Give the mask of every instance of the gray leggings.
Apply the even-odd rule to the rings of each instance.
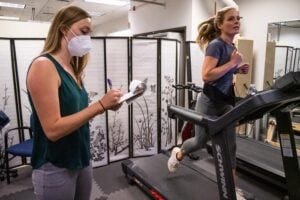
[[[208,115],[215,116],[220,116],[231,109],[232,109],[232,105],[222,104],[217,104],[210,101],[207,96],[202,93],[202,94],[198,96],[195,110],[198,112]],[[205,130],[202,126],[195,125],[195,136],[185,141],[184,142],[181,147],[182,151],[186,154],[188,154],[197,150],[205,147],[207,140],[208,142],[209,136]],[[231,127],[227,127],[225,131],[226,131],[226,133],[230,155],[232,167],[234,170],[236,166],[236,142],[235,127],[233,124]]]
[[[90,199],[92,184],[92,169],[91,165],[82,169],[78,170],[69,170],[65,168],[59,168],[48,162],[40,167],[39,169],[34,169],[32,173],[32,180],[34,188],[34,192],[38,200],[72,200],[77,199],[84,200],[88,200]]]

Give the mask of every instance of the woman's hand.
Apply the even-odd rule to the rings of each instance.
[[[115,107],[110,108],[110,110],[117,111],[123,104],[124,103],[120,103],[114,106]]]
[[[234,66],[235,66],[237,65],[238,67],[241,63],[243,59],[243,55],[236,50],[235,49],[231,55],[230,61],[233,62]]]
[[[112,89],[108,91],[100,100],[103,105],[105,110],[118,110],[121,106],[122,104],[119,103],[120,98],[123,94],[120,89]]]
[[[239,66],[238,65],[237,73],[242,74],[247,74],[249,71],[249,67],[250,67],[249,63],[245,63],[243,64]]]

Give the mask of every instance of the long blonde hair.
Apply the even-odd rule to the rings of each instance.
[[[91,17],[87,12],[80,8],[75,6],[66,6],[59,10],[55,16],[50,27],[44,46],[42,53],[42,54],[49,53],[56,53],[61,47],[61,41],[64,36],[63,31],[68,29],[75,23],[83,19],[87,18],[91,18]],[[82,80],[82,77],[83,71],[87,64],[88,58],[88,54],[81,57],[73,57],[71,61],[71,64],[73,68],[76,77],[79,81],[81,84]]]
[[[198,35],[196,39],[196,43],[200,46],[201,49],[205,49],[205,48],[209,42],[216,38],[220,36],[221,32],[221,31],[218,27],[218,25],[222,24],[224,21],[224,17],[227,12],[233,9],[238,9],[235,7],[225,7],[223,8],[217,12],[215,16],[211,17],[198,25]]]

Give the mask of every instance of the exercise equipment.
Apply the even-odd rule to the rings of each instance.
[[[272,146],[268,144],[248,138],[237,136],[237,145],[238,147],[236,156],[238,169],[244,171],[253,175],[271,184],[284,190],[288,190],[288,187],[283,164],[282,159],[281,152],[280,148]]]
[[[245,123],[250,120],[254,120],[262,117],[265,113],[269,112],[276,118],[279,136],[282,158],[288,189],[288,195],[290,200],[300,199],[300,174],[290,115],[289,111],[286,107],[293,107],[300,102],[300,72],[291,72],[276,80],[273,86],[270,90],[260,92],[243,100],[231,110],[218,117],[207,116],[185,108],[173,105],[168,106],[168,111],[169,117],[174,118],[176,117],[187,121],[191,121],[201,126],[204,126],[207,132],[212,138],[212,147],[214,158],[216,173],[216,183],[213,177],[208,177],[206,171],[194,171],[190,168],[186,166],[182,167],[182,171],[178,172],[177,176],[170,178],[166,168],[168,158],[160,154],[142,159],[136,160],[129,160],[122,162],[123,170],[129,181],[137,183],[155,199],[198,199],[200,194],[206,199],[216,199],[216,195],[213,191],[218,188],[220,199],[225,199],[236,200],[235,187],[233,179],[232,171],[224,128],[232,125]],[[194,187],[190,187],[191,183]],[[186,196],[189,194],[193,196]]]
[[[272,137],[274,137],[274,130],[272,130],[272,134],[268,134],[267,140],[264,142],[256,140],[240,135],[237,136],[237,152],[236,156],[237,160],[237,167],[240,169],[258,177],[263,180],[268,182],[268,183],[281,188],[282,189],[287,190],[288,188],[286,183],[286,179],[281,155],[280,144],[271,141]],[[276,120],[274,119],[269,122],[270,129],[276,129]],[[291,113],[292,127],[294,135],[295,133],[295,125],[293,121],[293,114]],[[300,163],[300,158],[297,154],[298,163]],[[211,144],[208,143],[208,148],[211,148]],[[295,109],[290,109],[291,112]],[[276,146],[273,145],[276,144]]]

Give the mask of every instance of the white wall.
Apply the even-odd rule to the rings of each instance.
[[[129,16],[125,15],[123,17],[116,19],[114,19],[106,23],[96,26],[93,27],[93,31],[92,35],[95,36],[106,36],[110,34],[111,33],[126,30],[129,28],[128,17]]]
[[[210,17],[214,15],[214,8],[215,6],[213,1],[209,0],[193,0],[192,9],[192,17],[191,30],[188,30],[191,32],[190,36],[191,37],[186,39],[190,41],[195,41],[196,37],[197,37],[198,31],[197,29],[199,24]]]
[[[0,37],[13,38],[44,38],[47,36],[50,25],[50,23],[42,22],[28,22],[10,21],[0,20],[0,25],[1,29],[0,33]]]
[[[191,37],[187,39],[193,41],[196,39],[198,32],[198,30],[197,29],[199,24],[211,17],[215,14],[215,9],[217,10],[222,8],[225,6],[235,5],[235,3],[230,1],[234,1],[232,0],[192,0],[192,18],[191,31]]]
[[[236,2],[239,6],[241,16],[243,16],[242,24],[242,28],[241,35],[254,40],[254,73],[255,83],[258,89],[262,89],[263,87],[264,72],[265,58],[265,54],[267,35],[267,29],[268,23],[272,22],[285,21],[289,21],[297,19],[300,19],[300,0],[263,0],[265,1],[257,0],[236,0]]]
[[[131,29],[133,34],[137,34],[155,31],[169,29],[186,26],[188,30],[190,30],[191,24],[192,13],[191,12],[192,4],[192,0],[165,0],[166,5],[165,7],[151,4],[149,4],[139,7],[137,7],[135,11],[130,11],[128,17]],[[187,38],[190,38],[190,32],[191,31],[187,31]]]

